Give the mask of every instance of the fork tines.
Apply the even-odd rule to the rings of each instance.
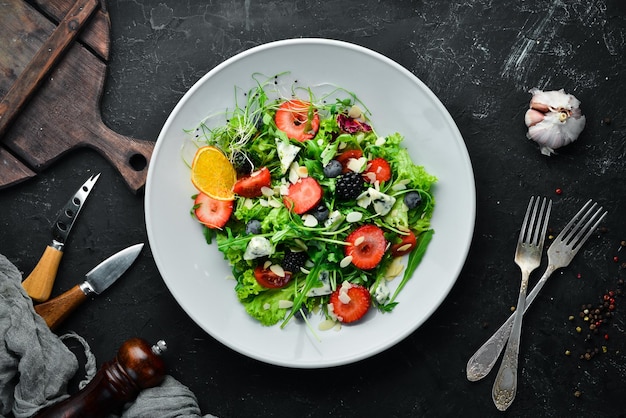
[[[525,242],[542,247],[544,241],[547,228],[547,224],[551,209],[551,200],[548,201],[545,196],[542,201],[539,197],[532,196],[529,202],[528,206],[520,233],[519,242]],[[539,206],[541,201],[541,208]]]
[[[555,239],[555,241],[563,241],[575,251],[582,245],[596,229],[607,214],[607,211],[603,211],[603,208],[596,203],[589,200],[572,219],[563,229],[559,235]]]

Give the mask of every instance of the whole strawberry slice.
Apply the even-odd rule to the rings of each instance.
[[[391,168],[388,162],[384,159],[379,157],[372,160],[368,163],[366,169],[363,173],[363,176],[366,181],[373,183],[376,181],[382,182],[385,181],[389,181],[391,178]]]
[[[302,142],[313,138],[319,129],[319,115],[312,107],[311,103],[296,99],[283,102],[277,111],[274,118],[277,128],[286,133],[289,138]]]
[[[283,197],[283,201],[286,207],[297,214],[303,214],[316,206],[321,199],[323,194],[323,190],[317,181],[311,177],[305,177],[290,185],[288,189],[288,194]]]
[[[332,305],[332,311],[339,321],[343,323],[350,323],[358,320],[363,317],[371,305],[371,297],[368,289],[360,285],[352,284],[348,282],[344,282],[341,287],[337,289],[330,295],[329,304]]]
[[[382,259],[384,255],[387,244],[382,230],[378,226],[371,224],[360,226],[345,238],[349,245],[345,246],[345,255],[352,257],[351,263],[363,270],[370,270],[377,266]]]
[[[196,197],[193,208],[196,218],[205,225],[210,228],[222,228],[228,221],[233,210],[233,200],[220,200],[214,199],[203,193],[199,193]]]
[[[252,173],[248,176],[242,177],[237,180],[233,187],[233,192],[242,197],[251,198],[262,196],[262,187],[270,187],[271,183],[271,174],[267,167],[264,167],[259,170]]]

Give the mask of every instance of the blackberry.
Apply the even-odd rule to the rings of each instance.
[[[364,181],[360,173],[353,172],[349,172],[339,177],[336,182],[336,192],[338,199],[346,201],[355,199],[362,193]]]
[[[251,159],[248,154],[243,151],[235,151],[232,155],[232,163],[238,175],[242,176],[247,175],[251,173],[253,169],[253,164]]]
[[[293,273],[300,272],[300,268],[304,267],[305,263],[308,259],[307,253],[303,251],[295,252],[290,250],[286,250],[282,263],[283,270]]]

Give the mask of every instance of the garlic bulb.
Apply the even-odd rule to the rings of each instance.
[[[548,156],[556,149],[569,144],[576,140],[585,126],[586,119],[579,107],[580,101],[570,94],[565,93],[563,89],[556,91],[544,91],[534,88],[529,91],[533,96],[530,102],[530,107],[525,115],[525,123],[528,128],[527,137],[539,144],[541,153]]]

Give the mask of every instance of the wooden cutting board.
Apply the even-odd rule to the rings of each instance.
[[[11,186],[34,176],[49,166],[71,150],[81,147],[90,147],[98,151],[116,168],[132,191],[136,192],[144,186],[154,142],[136,139],[118,134],[107,127],[102,121],[100,104],[109,53],[109,41],[110,20],[102,0],[100,6],[84,25],[78,36],[64,53],[17,115],[0,140],[0,188]],[[24,69],[75,3],[75,0],[38,0],[28,3],[23,0],[4,0],[0,6],[0,97],[4,97]]]

